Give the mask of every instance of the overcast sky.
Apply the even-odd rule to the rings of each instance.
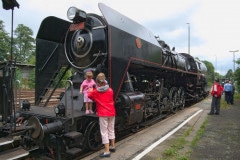
[[[233,53],[228,51],[239,51],[235,53],[235,60],[240,59],[240,42],[239,38],[240,34],[240,4],[238,0],[148,0],[144,1],[136,0],[103,0],[99,1],[95,0],[17,0],[20,6],[21,7],[14,9],[14,30],[18,24],[23,24],[33,30],[35,38],[41,22],[46,16],[55,16],[67,20],[66,14],[69,7],[74,6],[87,12],[88,13],[95,13],[101,15],[98,5],[99,2],[103,3],[132,19],[144,26],[155,35],[158,36],[172,47],[174,46],[177,52],[188,52],[188,23],[190,24],[190,54],[195,57],[197,57],[201,60],[206,60],[212,62],[212,63],[220,74],[225,75],[228,70],[233,68]],[[11,10],[4,10],[1,6],[0,11],[0,20],[4,20],[5,29],[9,34],[11,30]],[[236,64],[235,69],[238,67]]]

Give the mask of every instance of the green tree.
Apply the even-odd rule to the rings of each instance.
[[[236,89],[239,93],[240,91],[240,69],[238,66],[234,73],[234,79],[236,83],[235,86],[236,84]],[[236,62],[239,66],[240,64],[240,60],[239,58]]]
[[[65,87],[66,85],[67,78],[68,80],[70,76],[71,78],[72,72],[70,68],[69,70],[66,71],[68,72],[66,72],[58,85],[58,87]],[[66,68],[67,67],[62,67],[59,72],[59,73],[54,80],[53,85],[54,87],[56,84],[60,79],[60,75],[62,75]]]
[[[2,23],[4,23],[1,19],[0,22],[0,62],[4,61],[9,60],[10,56],[9,58],[10,53],[9,55],[10,51],[10,40],[11,40],[8,34],[5,30],[4,28],[5,28],[4,24]]]
[[[207,82],[210,83],[208,82],[212,83],[213,82],[215,77],[214,78],[215,74],[214,69],[215,71],[215,69],[212,63],[208,61],[204,60],[202,62],[206,65],[207,69],[207,73],[206,78],[207,76]]]
[[[28,83],[29,87],[33,89],[34,87],[35,89],[35,68],[31,70],[29,77],[29,82],[28,80],[29,84]]]
[[[217,72],[214,72],[214,77],[216,77],[221,78],[223,76]]]
[[[16,37],[15,40],[15,44],[16,48],[15,53],[15,60],[24,63],[28,62],[29,59],[31,55],[35,53],[35,41],[33,37],[33,32],[29,27],[22,25],[24,24],[19,24],[17,28],[15,29],[14,33]]]
[[[227,78],[230,80],[234,79],[233,78],[233,73],[232,69],[229,69],[225,76]]]
[[[30,56],[27,62],[29,64],[35,65],[36,61],[36,57],[35,54],[34,54],[30,55]]]

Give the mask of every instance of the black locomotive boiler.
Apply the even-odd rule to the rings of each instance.
[[[85,113],[82,95],[79,94],[79,87],[84,79],[84,71],[91,69],[95,76],[101,72],[105,73],[109,85],[113,88],[115,104],[117,112],[115,129],[117,133],[128,130],[135,130],[144,125],[160,119],[164,116],[170,113],[174,113],[179,109],[183,109],[185,105],[195,103],[206,97],[208,93],[205,89],[206,81],[205,74],[207,70],[205,65],[200,61],[185,53],[178,53],[173,50],[163,41],[155,37],[151,32],[141,25],[118,12],[101,3],[98,8],[102,11],[102,16],[91,13],[87,13],[72,6],[67,13],[69,21],[64,20],[56,17],[48,17],[43,20],[39,29],[36,39],[35,93],[35,105],[30,105],[26,102],[21,102],[22,108],[18,110],[14,105],[12,96],[6,96],[7,93],[12,93],[13,88],[9,79],[9,64],[1,68],[1,82],[4,87],[0,97],[4,99],[1,108],[2,119],[0,131],[2,139],[7,137],[11,142],[16,141],[27,152],[36,148],[44,150],[51,157],[58,159],[63,159],[69,156],[75,157],[88,150],[99,150],[102,146],[98,122],[98,118],[95,114],[87,115]],[[53,93],[57,88],[59,83],[69,69],[75,72],[66,82],[66,89],[61,95],[59,104],[54,107],[48,107],[48,103]],[[59,77],[56,83],[56,77]],[[45,104],[42,103],[45,98]]]

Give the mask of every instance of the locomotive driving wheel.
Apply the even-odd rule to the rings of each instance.
[[[177,108],[178,98],[178,91],[176,87],[172,87],[170,91],[169,95],[171,106],[171,111],[172,113],[176,113],[178,106]]]
[[[87,147],[91,150],[97,150],[101,149],[102,145],[102,141],[101,136],[99,123],[96,121],[92,121],[88,126],[86,132],[86,143]]]
[[[179,109],[184,109],[185,105],[185,93],[183,88],[181,86],[178,91],[179,99]]]

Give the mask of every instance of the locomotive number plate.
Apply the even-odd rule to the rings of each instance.
[[[84,27],[84,23],[83,22],[81,23],[75,24],[71,24],[69,28],[70,31],[74,31],[83,29]]]

